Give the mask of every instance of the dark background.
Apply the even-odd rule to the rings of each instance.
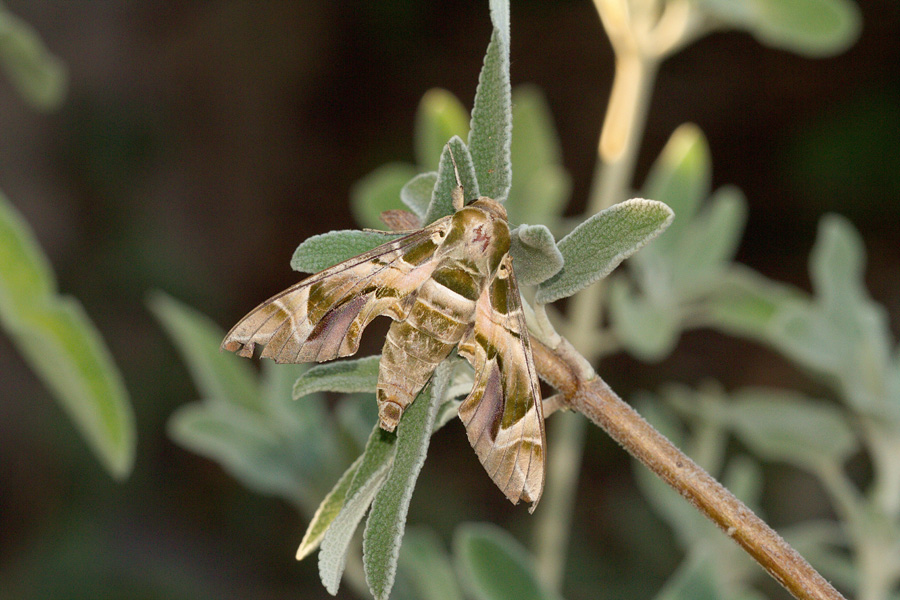
[[[229,326],[260,300],[298,280],[287,264],[295,246],[309,235],[353,226],[347,202],[349,186],[377,166],[393,160],[412,162],[413,113],[423,92],[436,85],[451,90],[469,107],[490,33],[487,3],[447,0],[376,2],[71,2],[7,0],[8,8],[34,26],[71,71],[70,93],[60,111],[43,115],[26,106],[5,79],[0,79],[0,188],[28,220],[57,272],[61,290],[82,300],[122,369],[135,407],[140,436],[135,471],[125,484],[114,484],[101,470],[56,403],[2,334],[0,343],[0,579],[21,584],[27,598],[321,598],[314,559],[297,564],[292,558],[305,525],[285,503],[249,493],[212,463],[174,446],[164,432],[171,411],[197,396],[184,365],[144,305],[149,290],[162,289]],[[716,186],[730,182],[745,190],[750,204],[749,224],[738,258],[764,274],[808,289],[806,262],[820,216],[831,210],[847,215],[863,233],[870,259],[867,280],[873,297],[888,308],[894,333],[900,329],[900,202],[900,8],[891,0],[860,2],[865,24],[860,42],[840,57],[812,60],[764,47],[744,33],[722,33],[705,38],[666,62],[659,77],[638,169],[638,183],[676,126],[693,120],[710,139]],[[547,93],[574,183],[573,215],[584,205],[593,170],[596,143],[611,78],[612,56],[593,6],[588,0],[517,0],[512,3],[512,84],[534,82]],[[630,482],[628,460],[601,432],[591,432],[578,501],[568,598],[615,597],[630,569],[641,569],[633,597],[650,597],[677,562],[675,549],[644,555],[630,539],[658,525],[644,508],[624,508],[638,497]],[[810,381],[775,355],[755,345],[707,332],[689,333],[671,359],[649,367],[618,356],[600,370],[623,396],[673,380],[694,383],[713,377],[729,388],[749,383],[804,388]],[[510,528],[526,543],[530,532],[526,510],[510,506],[483,475],[457,423],[436,436],[420,488],[412,504],[411,522],[430,524],[446,537],[461,520],[490,520]],[[791,476],[794,494],[807,494],[801,515],[771,499],[767,509],[775,524],[829,512],[813,484],[794,472],[776,471],[773,476]],[[455,499],[451,485],[474,489]],[[632,522],[638,513],[652,524]]]

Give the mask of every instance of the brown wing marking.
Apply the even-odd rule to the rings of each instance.
[[[469,440],[486,470],[498,486],[513,503],[523,500],[531,502],[533,511],[542,493],[544,478],[544,456],[545,438],[539,386],[518,290],[510,259],[506,255],[494,280],[485,289],[477,302],[475,322],[460,344],[459,353],[471,363],[475,370],[475,381],[472,391],[460,406],[459,415],[466,427]]]
[[[247,357],[252,356],[256,344],[265,345],[262,356],[272,358],[277,362],[295,363],[316,361],[320,362],[354,354],[358,349],[362,331],[375,317],[383,314],[402,321],[407,315],[416,291],[430,276],[435,266],[432,260],[449,220],[448,216],[422,230],[386,244],[313,275],[265,301],[238,322],[225,337],[221,347]]]

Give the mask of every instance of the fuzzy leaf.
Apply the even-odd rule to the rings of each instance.
[[[414,134],[416,159],[421,169],[437,169],[446,142],[454,136],[467,137],[469,130],[469,115],[462,103],[449,91],[437,87],[426,92],[418,107]]]
[[[56,57],[48,51],[34,28],[11,13],[0,3],[0,66],[24,99],[35,108],[46,111],[58,108],[64,100],[68,85],[68,74],[65,65]]]
[[[322,583],[332,595],[336,594],[346,563],[346,557],[350,542],[362,518],[387,478],[396,453],[396,434],[384,431],[376,422],[346,494],[347,500],[322,539],[319,557],[319,572]]]
[[[510,150],[512,125],[508,30],[505,34],[495,26],[480,75],[472,112],[471,129],[468,140],[476,175],[482,194],[501,202],[506,200],[511,184]],[[508,27],[508,5],[506,12],[498,6],[492,9],[492,16],[501,20],[505,19],[505,26]]]
[[[401,191],[407,182],[416,175],[416,169],[410,165],[403,163],[389,163],[376,169],[355,183],[350,191],[351,207],[355,219],[363,227],[381,229],[385,226],[379,218],[383,211],[402,208],[401,200]]]
[[[293,396],[295,400],[313,392],[326,391],[350,393],[355,392],[374,392],[377,382],[380,360],[380,355],[362,358],[322,364],[313,366],[297,379],[293,387]]]
[[[651,168],[642,191],[645,196],[663,202],[668,205],[677,216],[666,237],[660,243],[664,248],[675,244],[689,227],[702,201],[708,196],[711,183],[711,160],[708,144],[701,130],[695,124],[683,124],[675,130],[657,160]]]
[[[476,198],[481,194],[478,181],[476,177],[471,156],[468,149],[459,137],[453,137],[445,147],[441,157],[437,181],[427,213],[423,221],[425,225],[429,224],[440,218],[455,213],[452,204],[452,192],[457,186],[456,176],[450,154],[451,150],[459,172],[460,180],[464,189],[464,197],[466,201],[472,198]]]
[[[322,538],[318,562],[320,578],[324,586],[329,593],[336,595],[346,564],[346,556],[354,534],[359,524],[381,487],[387,479],[390,463],[386,462],[379,465],[364,481],[353,494],[348,493],[348,499]],[[354,477],[354,483],[359,477],[359,471]]]
[[[463,600],[463,596],[458,586],[453,568],[448,555],[440,541],[431,529],[412,528],[407,531],[400,553],[399,569],[412,583],[416,593],[416,598],[420,600]]]
[[[864,280],[865,252],[863,241],[860,235],[845,218],[833,214],[822,217],[816,242],[810,256],[810,274],[816,295],[820,297],[823,303],[839,308],[856,305],[863,301],[866,297]]]
[[[623,260],[641,248],[667,228],[673,218],[672,210],[663,203],[644,199],[632,199],[613,206],[592,216],[577,227],[557,244],[564,259],[564,265],[561,271],[538,287],[536,302],[547,303],[572,295],[608,274]]]
[[[132,469],[136,440],[134,417],[124,384],[104,342],[80,303],[71,297],[57,295],[55,281],[47,260],[26,223],[4,196],[0,193],[0,321],[31,367],[53,393],[107,471],[117,479],[124,479]]]
[[[148,300],[148,305],[180,352],[202,396],[207,398],[220,400],[258,410],[260,405],[259,394],[251,364],[230,353],[222,353],[219,348],[225,333],[207,317],[184,304],[161,292],[154,292]]]
[[[291,260],[291,268],[299,272],[315,273],[358,255],[369,251],[380,245],[401,237],[394,234],[355,230],[338,230],[310,237],[300,244],[295,251]]]
[[[536,285],[551,277],[561,270],[563,266],[563,257],[556,245],[552,233],[545,225],[522,225],[514,230],[511,239],[510,254],[513,260],[514,269],[518,282],[523,285]]]
[[[779,460],[805,468],[816,468],[824,464],[842,464],[857,448],[857,439],[850,428],[844,415],[837,409],[821,402],[815,402],[798,394],[776,390],[749,389],[733,394],[734,401],[730,406],[729,422],[736,435],[758,455],[771,460]]]
[[[400,193],[401,201],[417,216],[421,219],[425,219],[434,191],[438,177],[437,172],[428,172],[419,174],[410,180],[402,189]]]
[[[829,56],[842,52],[855,42],[861,30],[861,16],[858,6],[849,0],[750,0],[738,3],[731,0],[704,0],[705,7],[717,17],[731,26],[748,30],[762,44],[795,52],[805,56],[816,57]]]
[[[518,541],[503,529],[490,524],[464,524],[457,528],[454,538],[454,559],[458,573],[469,595],[478,600],[557,600],[558,596],[543,588],[535,576],[537,570],[533,559]]]
[[[326,532],[342,509],[347,499],[347,493],[354,477],[362,461],[362,454],[351,465],[341,477],[330,492],[323,500],[312,518],[296,553],[296,560],[301,560],[312,553],[320,544]]]
[[[748,268],[735,264],[721,276],[708,300],[709,312],[709,319],[712,325],[727,333],[735,334],[760,340],[766,339],[766,334],[775,316],[789,304],[799,302],[803,298],[799,290],[768,279]]]
[[[387,600],[393,585],[409,505],[415,484],[425,460],[437,413],[443,399],[450,373],[450,365],[445,362],[438,366],[432,381],[407,409],[398,427],[395,458],[388,478],[373,502],[371,512],[368,518],[363,541],[363,559],[367,583],[376,600]]]

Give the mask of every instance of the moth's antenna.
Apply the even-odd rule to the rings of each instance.
[[[450,145],[448,142],[447,147],[451,162],[454,170],[457,186],[451,193],[452,207],[457,211],[461,209],[464,205],[464,190],[460,178],[457,165]]]

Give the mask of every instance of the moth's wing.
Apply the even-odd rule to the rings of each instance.
[[[388,243],[313,275],[264,302],[239,321],[225,337],[221,347],[247,357],[252,356],[256,344],[265,345],[262,355],[283,363],[321,362],[353,354],[357,351],[362,331],[376,316],[386,315],[398,321],[406,318],[416,291],[436,267],[434,255],[449,222],[447,217],[424,229]]]
[[[475,379],[472,391],[459,408],[459,415],[466,427],[469,440],[486,470],[496,484],[513,503],[523,500],[532,502],[531,511],[535,508],[543,490],[545,434],[539,385],[518,289],[509,256],[505,256],[498,274],[477,300],[475,323],[459,344],[459,353],[471,363],[475,370]]]

